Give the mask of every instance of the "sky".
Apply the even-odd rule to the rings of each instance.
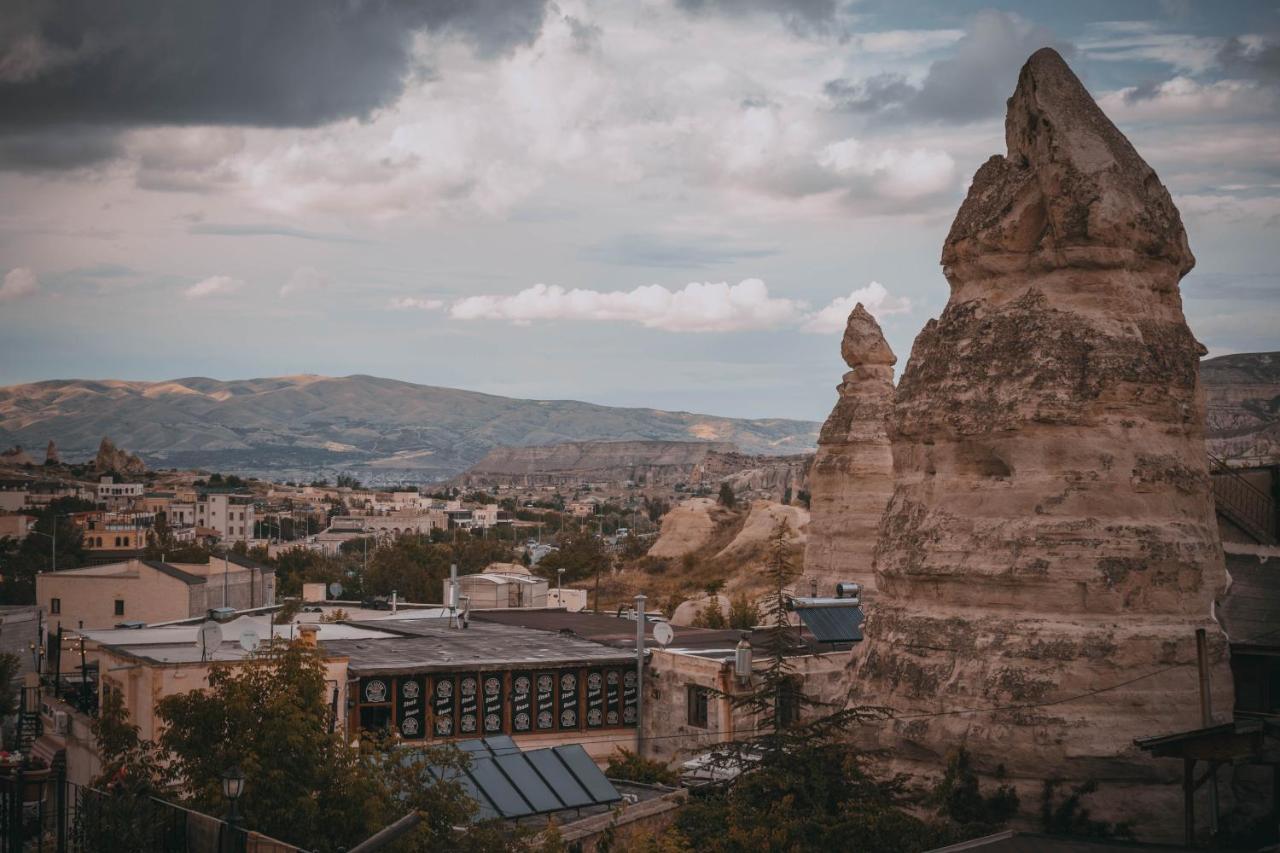
[[[749,417],[824,418],[835,400],[843,319],[859,300],[877,316],[903,367],[917,331],[944,307],[949,290],[938,265],[942,242],[975,169],[1003,147],[1003,109],[1023,61],[1040,46],[1056,47],[1173,193],[1199,264],[1181,285],[1191,329],[1213,354],[1280,349],[1280,3],[1209,0],[1051,0],[993,5],[955,0],[402,0],[225,0],[215,3],[8,0],[0,35],[0,385],[57,378],[132,379],[367,374],[520,397],[568,399]]]

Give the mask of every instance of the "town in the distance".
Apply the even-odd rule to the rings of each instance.
[[[946,307],[920,327],[909,357],[891,349],[874,306],[852,305],[828,361],[846,369],[826,421],[761,420],[506,398],[364,376],[161,381],[49,380],[0,389],[0,660],[0,851],[636,851],[972,851],[1277,850],[1280,805],[1280,351],[1207,356],[1184,316],[1179,283],[1195,263],[1175,199],[1054,49],[1041,48],[1007,82],[1006,153],[980,164],[942,249]]]

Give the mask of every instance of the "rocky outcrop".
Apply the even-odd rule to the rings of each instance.
[[[1237,466],[1275,465],[1280,462],[1280,352],[1238,353],[1205,360],[1199,369],[1206,392],[1208,436],[1210,451]]]
[[[689,486],[704,486],[714,491],[718,489],[721,482],[728,482],[736,495],[782,502],[799,500],[801,492],[807,490],[806,469],[813,458],[809,455],[771,456],[748,455],[735,452],[715,452],[707,455],[705,460],[694,468],[688,479]]]
[[[1054,51],[1034,53],[1021,72],[1006,118],[1007,156],[994,156],[978,170],[944,245],[942,263],[952,292],[943,313],[920,333],[898,386],[891,424],[895,488],[882,522],[876,552],[877,598],[869,617],[866,643],[852,664],[855,702],[892,708],[897,719],[880,730],[895,769],[922,777],[941,771],[948,751],[965,744],[985,774],[1003,765],[1029,813],[1038,808],[1042,779],[1098,780],[1102,790],[1090,803],[1097,817],[1132,819],[1141,834],[1176,835],[1181,821],[1180,762],[1148,759],[1132,739],[1200,727],[1194,631],[1208,630],[1216,719],[1229,719],[1232,697],[1225,639],[1210,611],[1226,580],[1205,461],[1204,402],[1196,365],[1203,351],[1184,321],[1177,282],[1195,264],[1182,223],[1166,189]]]
[[[873,595],[875,583],[872,565],[879,521],[892,492],[892,454],[886,426],[893,399],[893,366],[897,361],[874,317],[859,303],[849,316],[840,352],[850,368],[838,389],[839,397],[819,436],[819,447],[809,474],[811,520],[810,534],[804,557],[804,573],[825,589],[840,580],[862,583],[865,594]]]
[[[146,467],[139,457],[115,446],[110,438],[104,437],[101,442],[94,460],[93,469],[98,472],[105,473],[115,473],[125,475],[137,475],[145,473]]]
[[[715,558],[739,557],[766,550],[781,523],[787,522],[787,542],[794,547],[804,547],[811,514],[801,506],[787,505],[765,500],[757,500],[752,502],[742,527],[726,547],[716,553]]]
[[[21,445],[16,445],[11,448],[0,452],[0,463],[17,466],[30,466],[35,465],[34,459],[23,449]]]
[[[50,438],[46,448],[46,454],[45,465],[55,465],[60,464],[60,458],[56,443]]]
[[[713,516],[717,508],[716,501],[708,498],[693,498],[684,501],[674,507],[663,516],[659,535],[648,552],[648,556],[660,558],[680,557],[698,550],[708,544],[715,532],[717,525]]]

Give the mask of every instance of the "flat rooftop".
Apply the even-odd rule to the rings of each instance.
[[[288,642],[297,636],[297,623],[273,625],[271,614],[244,616],[220,624],[223,641],[210,655],[204,656],[199,643],[199,632],[204,620],[183,624],[131,629],[111,629],[82,631],[82,636],[104,648],[155,663],[197,663],[203,660],[228,661],[242,660],[251,654],[240,646],[242,634],[253,632],[261,641],[271,636]],[[317,624],[317,638],[350,640],[392,639],[398,635],[376,629],[335,622]]]
[[[509,608],[472,611],[473,625],[479,622],[495,623],[551,632],[570,632],[574,635],[616,648],[635,650],[636,624],[633,619],[604,613],[598,614],[586,611],[574,612],[554,608],[540,609]],[[711,629],[673,625],[674,640],[666,647],[667,651],[703,657],[722,659],[732,657],[741,638],[745,632],[757,655],[767,650],[766,631],[758,629],[748,632],[736,629]],[[848,645],[819,643],[806,628],[791,632],[797,638],[793,655],[823,654],[848,650]],[[659,622],[650,620],[645,625],[645,646],[649,649],[662,648],[653,637],[653,628]]]
[[[328,640],[322,633],[319,641],[327,654],[348,657],[351,675],[369,675],[432,670],[473,671],[521,667],[586,666],[635,662],[634,654],[573,635],[472,620],[468,628],[450,627],[448,618],[405,618],[349,623],[353,626],[398,633],[400,637]]]

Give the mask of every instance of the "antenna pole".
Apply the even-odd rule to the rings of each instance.
[[[636,653],[637,695],[636,699],[637,721],[637,756],[643,757],[644,748],[643,685],[645,630],[646,619],[645,612],[646,595],[638,593],[635,597],[636,619]]]

